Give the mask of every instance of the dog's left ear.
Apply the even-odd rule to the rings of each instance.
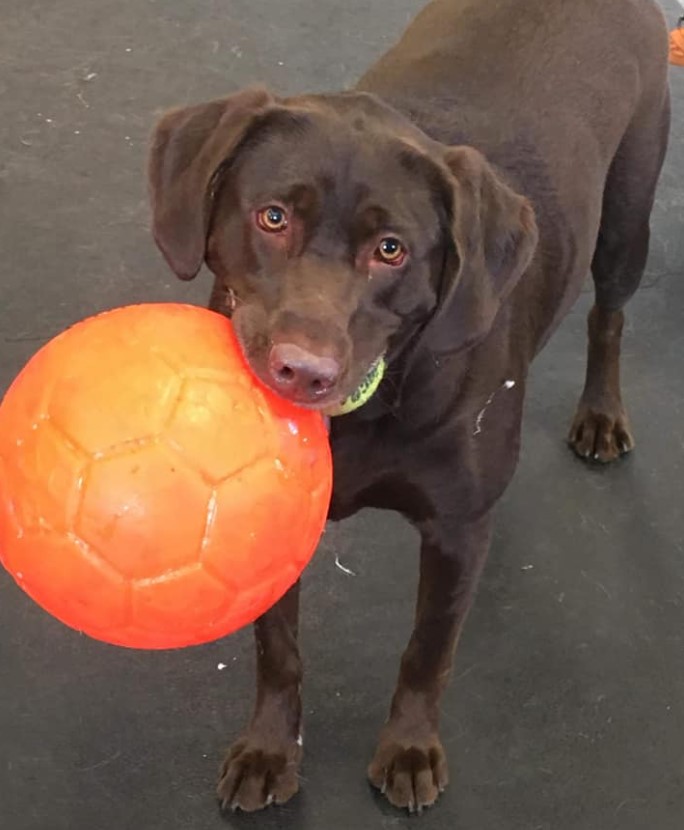
[[[528,200],[514,192],[498,175],[480,152],[470,147],[457,147],[446,150],[444,161],[448,169],[449,187],[451,195],[450,214],[453,254],[447,261],[439,291],[438,306],[425,334],[431,350],[438,352],[453,352],[469,348],[481,341],[489,331],[500,308],[530,263],[538,241],[538,231],[533,209]]]

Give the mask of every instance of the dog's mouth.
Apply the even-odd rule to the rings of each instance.
[[[242,336],[238,323],[234,328],[239,345],[245,359],[252,371],[262,383],[281,397],[300,407],[319,412],[328,418],[348,414],[360,408],[375,394],[383,378],[386,366],[384,354],[378,355],[368,366],[357,385],[350,390],[346,384],[334,387],[328,390],[320,389],[302,393],[293,388],[287,388],[275,381],[268,367],[268,356],[264,359],[255,359]],[[240,302],[240,298],[234,289],[226,287],[221,310],[229,319],[233,319]]]
[[[377,390],[383,378],[386,367],[385,356],[380,354],[372,363],[362,380],[351,394],[344,398],[340,398],[337,402],[324,404],[322,410],[325,415],[331,417],[349,414],[360,408],[371,399]]]
[[[282,391],[269,380],[258,373],[262,381],[275,392],[300,407],[319,412],[327,418],[350,414],[365,405],[373,396],[377,390],[384,376],[386,364],[384,355],[380,355],[371,364],[362,379],[352,391],[346,394],[345,393],[321,395],[319,401],[314,397],[306,396],[284,395]]]

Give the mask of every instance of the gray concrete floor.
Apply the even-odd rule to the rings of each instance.
[[[585,296],[537,364],[529,400],[522,465],[500,511],[493,553],[462,647],[444,711],[444,736],[452,764],[453,784],[438,807],[415,822],[427,829],[452,827],[476,830],[681,830],[684,805],[684,518],[681,511],[684,462],[684,69],[672,69],[675,112],[672,143],[654,217],[654,242],[645,285],[631,306],[624,352],[624,385],[638,439],[635,456],[609,470],[586,469],[562,444],[583,377]],[[156,654],[127,652],[92,642],[58,625],[29,601],[0,573],[0,827],[4,830],[207,830],[224,826],[361,830],[415,826],[371,796],[363,772],[384,714],[412,613],[416,565],[414,534],[392,516],[369,513],[330,531],[305,581],[303,637],[309,675],[306,689],[307,747],[303,793],[284,810],[252,818],[219,818],[212,796],[219,755],[250,710],[253,659],[249,632],[194,650]],[[343,87],[395,38],[422,1],[252,0],[124,0],[107,4],[84,0],[3,0],[0,44],[0,391],[37,348],[69,323],[99,310],[136,301],[206,299],[207,278],[186,287],[172,280],[149,240],[143,174],[146,138],[157,109],[223,94],[258,79],[284,92]],[[335,554],[358,575],[351,578],[334,566]],[[673,26],[680,10],[673,0],[665,6]]]

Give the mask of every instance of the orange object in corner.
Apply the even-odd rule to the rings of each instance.
[[[675,65],[684,66],[684,27],[681,26],[670,33],[670,41],[669,60],[671,64]]]

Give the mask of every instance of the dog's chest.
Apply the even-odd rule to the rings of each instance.
[[[343,519],[366,507],[397,510],[403,513],[420,513],[425,511],[420,486],[410,479],[410,456],[417,448],[400,427],[390,416],[370,423],[345,417],[345,423],[332,421],[331,442],[333,458],[333,492],[329,517],[334,520]]]

